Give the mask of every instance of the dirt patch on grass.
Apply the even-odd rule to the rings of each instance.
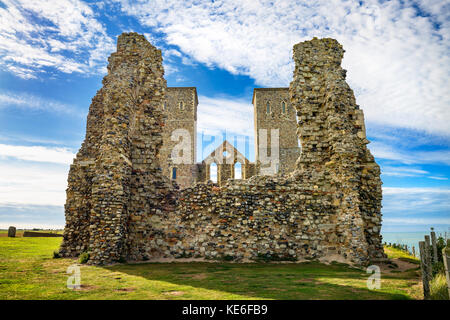
[[[207,278],[208,277],[206,273],[197,273],[193,274],[185,274],[181,275],[181,277],[186,278],[197,280],[203,280]]]
[[[162,294],[172,296],[180,296],[184,294],[186,292],[180,291],[169,291],[165,292],[162,292]]]
[[[279,291],[283,292],[288,290],[287,289],[272,287],[268,288],[267,289],[267,290],[274,291]]]
[[[136,290],[136,288],[128,287],[130,288],[120,288],[115,290],[115,291],[122,292],[132,292]]]
[[[314,283],[318,282],[314,279],[308,278],[305,278],[301,279],[295,280],[292,282],[299,283]]]
[[[81,283],[80,288],[74,290],[79,291],[87,291],[94,290],[99,288],[98,286],[90,285],[86,285],[82,284]]]
[[[391,259],[391,263],[384,263],[380,264],[380,268],[383,273],[394,273],[403,272],[411,270],[414,270],[418,268],[417,264],[406,261],[399,259]]]

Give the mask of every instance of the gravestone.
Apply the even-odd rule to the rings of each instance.
[[[8,237],[15,237],[16,235],[16,228],[12,226],[10,226],[8,230]]]

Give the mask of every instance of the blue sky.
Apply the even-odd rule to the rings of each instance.
[[[198,152],[198,161],[221,142],[224,133],[231,142],[235,138],[239,150],[253,160],[253,118],[251,102],[253,87],[288,87],[293,72],[292,45],[316,37],[332,37],[342,43],[346,51],[342,65],[347,71],[347,79],[365,115],[369,146],[382,168],[383,192],[383,231],[421,231],[433,226],[442,231],[450,227],[450,48],[450,3],[446,1],[351,1],[336,0],[316,1],[142,1],[136,2],[121,0],[95,1],[20,1],[0,0],[0,227],[60,227],[64,225],[63,209],[68,168],[84,137],[88,109],[106,71],[107,58],[115,49],[115,43],[119,33],[134,31],[145,35],[148,40],[163,51],[164,64],[168,86],[195,86],[199,95],[198,120],[198,142],[217,140]]]

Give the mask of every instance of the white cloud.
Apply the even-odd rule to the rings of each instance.
[[[0,144],[0,218],[2,218],[2,208],[11,207],[15,210],[26,212],[23,214],[29,214],[30,210],[30,205],[35,210],[44,216],[49,213],[44,209],[40,210],[37,206],[57,206],[57,212],[61,212],[60,208],[65,202],[65,191],[67,187],[67,178],[69,167],[75,156],[69,149],[57,147],[31,146],[20,146]],[[13,215],[18,219],[17,213]]]
[[[107,55],[114,50],[114,41],[106,34],[106,30],[100,22],[96,20],[95,15],[90,6],[79,0],[60,0],[56,1],[48,0],[35,1],[17,0],[3,0],[4,7],[0,7],[0,66],[25,79],[36,78],[40,72],[45,72],[45,68],[53,68],[65,73],[104,73]]]
[[[403,150],[382,142],[377,142],[377,141],[367,145],[374,156],[381,159],[394,160],[403,163],[407,164],[424,163],[439,163],[443,164],[450,165],[450,150],[423,151]]]
[[[389,224],[392,225],[396,224],[401,225],[449,225],[450,223],[450,218],[385,218],[387,219],[383,219],[383,223]]]
[[[0,204],[0,228],[5,229],[10,226],[14,226],[17,228],[31,229],[32,228],[42,228],[47,229],[52,228],[64,228],[64,208],[61,204],[57,206],[53,205],[37,205],[21,204],[17,203],[13,204]]]
[[[0,206],[10,205],[17,207],[24,205],[43,205],[60,206],[65,203],[65,191],[67,184],[68,165],[48,164],[44,164],[28,162],[24,163],[0,161]]]
[[[69,114],[73,115],[82,116],[86,116],[82,112],[76,111],[75,107],[70,105],[53,100],[44,98],[24,92],[13,92],[5,91],[2,93],[0,93],[0,109],[8,107],[12,107],[29,110],[40,111],[46,111]]]
[[[356,1],[326,0],[312,2],[306,1],[209,1],[139,1],[118,0],[124,12],[139,19],[141,24],[165,35],[167,44],[178,47],[181,53],[209,66],[217,66],[235,74],[250,75],[259,84],[266,86],[288,86],[293,72],[292,47],[295,43],[316,37],[332,37],[341,42],[346,50],[343,64],[348,71],[348,80],[357,93],[357,100],[364,110],[369,122],[386,124],[446,135],[450,135],[450,92],[447,88],[450,71],[449,42],[450,19],[448,19],[449,3],[444,1],[424,1],[419,4],[422,12],[417,12],[417,3],[412,1],[386,1],[381,4],[376,0],[360,2]]]
[[[51,147],[37,146],[18,146],[12,145],[0,144],[0,159],[5,158],[14,158],[17,160],[31,161],[38,162],[44,162],[62,164],[70,164],[75,156],[75,154],[70,150],[66,148]]]
[[[450,224],[450,189],[446,188],[418,187],[414,188],[400,187],[383,187],[383,206],[382,210],[383,216],[383,223],[392,224],[404,222],[406,224],[421,224],[425,225],[442,224]]]
[[[425,178],[443,181],[448,180],[448,178],[444,176],[440,175],[433,175],[428,171],[420,169],[414,167],[404,166],[397,166],[381,165],[381,171],[382,175],[386,176],[401,177],[406,177]]]
[[[450,189],[433,188],[429,187],[417,188],[393,187],[383,187],[383,195],[405,195],[405,196],[421,194],[431,194],[450,195]]]
[[[213,97],[199,96],[199,103],[197,112],[198,116],[197,131],[210,135],[221,135],[222,132],[238,135],[253,137],[253,107],[249,100],[239,100],[222,97]]]
[[[383,166],[382,166],[381,170],[382,174],[390,176],[405,177],[421,177],[424,175],[429,173],[430,172],[420,169],[404,167]]]
[[[436,180],[447,180],[449,179],[445,177],[435,176],[429,176],[428,178]]]

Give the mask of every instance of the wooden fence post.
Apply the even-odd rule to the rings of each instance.
[[[431,240],[433,251],[433,262],[436,263],[438,262],[437,243],[436,245],[436,235],[434,231],[432,231],[431,234]]]
[[[428,273],[429,275],[428,268],[427,259],[426,255],[425,248],[426,245],[424,241],[420,241],[419,244],[420,255],[421,265],[422,275],[423,287],[424,299],[426,300],[430,298],[430,293],[429,280]]]
[[[425,235],[425,253],[427,266],[428,272],[428,278],[430,282],[432,278],[432,270],[431,251],[431,246],[430,237],[429,235]]]
[[[448,239],[447,242],[447,246],[442,249],[443,259],[445,268],[445,272],[448,290],[449,294],[449,299],[450,297],[450,239]]]

